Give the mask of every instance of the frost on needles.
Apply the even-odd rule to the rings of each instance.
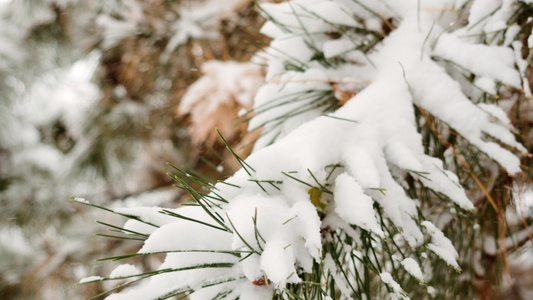
[[[431,261],[440,259],[459,272],[461,263],[451,242],[431,220],[430,212],[420,209],[421,201],[405,192],[414,183],[419,188],[429,189],[450,207],[454,206],[466,213],[475,209],[455,174],[422,143],[421,125],[430,128],[438,141],[445,143],[450,135],[456,134],[482,152],[512,175],[520,172],[519,154],[528,152],[515,138],[505,112],[493,103],[477,103],[476,95],[523,88],[521,71],[515,67],[518,59],[511,45],[513,30],[503,37],[508,43],[489,42],[472,36],[506,24],[520,2],[503,0],[495,11],[483,12],[481,0],[473,1],[467,22],[453,24],[464,1],[295,0],[277,4],[265,3],[258,7],[267,20],[261,31],[273,40],[263,54],[268,64],[267,82],[257,93],[249,129],[263,131],[252,153],[245,161],[237,158],[243,167],[226,181],[213,185],[178,169],[173,177],[181,187],[191,193],[196,205],[174,209],[140,208],[125,213],[132,218],[124,229],[135,229],[148,236],[138,254],[167,253],[158,271],[130,276],[132,280],[144,277],[138,284],[111,295],[106,299],[159,299],[185,294],[195,299],[368,299],[379,295],[407,299],[410,292],[401,285],[411,278],[422,285],[432,276]],[[189,183],[196,179],[211,192],[194,191]],[[339,99],[338,90],[351,92],[349,99]],[[460,151],[449,146],[449,155],[461,156]]]

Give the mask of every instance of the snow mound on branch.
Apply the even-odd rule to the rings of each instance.
[[[177,270],[154,277],[147,284],[133,289],[157,297],[174,290],[189,289],[198,291],[191,298],[205,299],[226,291],[234,298],[267,299],[302,280],[304,272],[311,272],[315,263],[323,265],[345,297],[350,297],[350,278],[339,273],[358,266],[343,266],[324,245],[340,235],[354,243],[344,245],[343,253],[356,256],[354,248],[363,246],[368,231],[381,238],[387,237],[383,230],[396,230],[401,245],[413,253],[424,246],[459,271],[458,254],[452,244],[434,224],[424,220],[418,201],[406,193],[407,179],[431,189],[466,210],[474,209],[456,175],[445,168],[441,160],[426,154],[417,122],[424,122],[444,144],[447,132],[440,132],[433,122],[439,121],[486,154],[511,174],[520,173],[520,161],[517,155],[486,136],[524,153],[525,149],[514,137],[508,119],[496,106],[475,104],[463,86],[469,84],[448,69],[450,61],[468,70],[459,70],[479,77],[482,86],[494,88],[488,83],[499,82],[515,87],[521,86],[513,51],[503,46],[483,45],[473,39],[461,40],[462,28],[449,33],[438,9],[457,1],[420,1],[421,8],[414,1],[308,1],[296,0],[277,4],[269,3],[261,4],[260,9],[269,20],[261,30],[274,39],[267,51],[267,82],[256,94],[250,129],[262,128],[264,133],[255,146],[254,153],[242,162],[243,168],[225,181],[214,186],[211,194],[198,200],[202,206],[174,209],[179,220],[165,224],[151,233],[140,253],[170,252],[159,270]],[[487,19],[479,17],[487,13],[476,0],[469,21],[480,21],[480,29],[495,28],[508,14],[510,1],[504,1],[499,9]],[[345,84],[344,78],[369,81],[353,89],[353,95],[343,103],[336,103],[333,84]],[[407,295],[387,270],[380,270],[378,276],[401,299]],[[423,281],[422,271],[414,259],[406,258],[400,263],[416,280]],[[191,107],[202,90],[196,88],[190,99],[184,99],[183,108]],[[332,53],[330,46],[343,38],[343,52]],[[364,41],[373,39],[377,45],[363,52]],[[389,242],[377,240],[365,245],[373,249]],[[431,243],[424,242],[423,227],[431,237]],[[353,49],[346,44],[348,39],[354,43]]]
[[[425,221],[421,223],[428,231],[432,238],[432,242],[428,246],[429,249],[445,261],[451,266],[455,268],[459,272],[461,269],[456,260],[459,256],[456,250],[453,245],[449,239],[445,237],[441,230],[434,226],[435,225],[428,221]]]
[[[375,212],[373,208],[373,202],[372,198],[365,194],[360,185],[350,176],[345,173],[343,173],[336,178],[334,196],[335,194],[335,212],[348,223],[356,225],[364,229],[372,232],[382,238],[386,237],[378,224]]]
[[[139,269],[135,266],[130,264],[121,264],[113,270],[109,276],[111,278],[115,278],[126,277],[140,274],[141,273]]]
[[[419,265],[414,259],[410,258],[405,258],[405,259],[401,261],[401,263],[405,270],[408,272],[418,280],[422,283],[424,281],[422,272]]]

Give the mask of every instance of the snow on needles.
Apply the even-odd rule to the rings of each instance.
[[[241,169],[225,182],[216,184],[209,196],[195,195],[202,206],[186,207],[170,210],[180,219],[159,221],[153,210],[127,212],[162,226],[152,231],[139,253],[170,252],[159,270],[177,270],[150,278],[148,283],[109,297],[116,300],[131,294],[146,299],[161,297],[170,292],[195,290],[190,299],[205,299],[223,294],[232,299],[270,299],[273,292],[288,298],[287,285],[300,283],[318,265],[325,265],[324,271],[335,278],[335,283],[346,298],[355,293],[357,266],[363,267],[359,261],[345,265],[323,245],[335,245],[336,239],[354,241],[341,250],[348,257],[356,257],[354,247],[380,248],[394,227],[408,249],[429,249],[456,270],[460,270],[457,251],[443,233],[417,210],[418,201],[406,193],[403,179],[408,175],[465,210],[474,209],[456,175],[445,168],[442,161],[425,153],[415,114],[429,114],[441,121],[512,174],[521,172],[518,155],[485,136],[491,137],[521,152],[526,149],[516,141],[503,111],[494,105],[477,105],[445,65],[452,62],[479,78],[482,86],[494,92],[495,82],[517,88],[521,86],[520,74],[516,69],[512,48],[482,44],[472,39],[462,39],[462,29],[450,31],[440,17],[442,11],[434,8],[454,5],[455,1],[420,1],[420,9],[414,1],[374,0],[348,1],[296,0],[276,4],[266,2],[259,7],[268,20],[261,31],[274,39],[266,51],[268,65],[267,82],[256,95],[250,128],[263,127],[263,135]],[[351,98],[341,106],[334,97],[332,84],[362,79],[370,83],[352,85]],[[400,298],[408,297],[385,266],[383,270],[371,270]],[[404,257],[400,264],[416,279],[423,283],[423,271],[414,259]],[[495,28],[510,8],[503,4],[482,28]],[[470,18],[482,20],[481,0],[476,0]],[[342,38],[344,52],[331,53],[331,42]],[[385,33],[371,35],[381,29],[384,20],[394,20]],[[369,39],[375,42],[375,47],[362,51]],[[425,242],[422,226],[430,235],[431,243]]]
[[[109,276],[111,278],[119,278],[132,276],[137,275],[141,273],[138,268],[133,265],[129,264],[121,264],[113,270]]]
[[[376,214],[373,208],[373,201],[371,197],[365,194],[363,190],[353,177],[343,173],[336,178],[334,195],[335,193],[335,212],[348,223],[353,224],[372,232],[384,239],[385,236],[378,223]]]

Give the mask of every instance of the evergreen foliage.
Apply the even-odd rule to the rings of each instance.
[[[0,163],[0,298],[141,299],[397,299],[527,298],[531,290],[526,271],[533,270],[532,130],[533,54],[532,0],[289,0],[285,1],[209,0],[148,1],[4,0],[0,4]],[[88,232],[99,232],[90,240]]]
[[[500,275],[493,268],[509,273],[507,234],[516,239],[515,247],[528,241],[524,232],[530,228],[508,226],[505,212],[510,204],[508,193],[498,192],[522,176],[520,159],[528,160],[527,136],[514,130],[502,107],[520,97],[531,98],[527,70],[520,66],[524,60],[522,31],[525,27],[515,19],[530,7],[524,2],[504,1],[489,9],[478,0],[466,3],[451,1],[300,1],[296,0],[277,4],[261,3],[258,8],[267,20],[261,31],[273,40],[263,53],[268,66],[265,85],[256,94],[253,110],[245,115],[250,121],[249,129],[262,131],[251,156],[245,160],[238,156],[221,134],[222,139],[242,168],[226,181],[216,182],[174,167],[175,172],[169,174],[192,198],[183,208],[157,210],[140,209],[133,215],[145,222],[162,222],[157,228],[138,227],[137,221],[127,221],[124,230],[144,228],[136,234],[150,235],[137,254],[111,257],[115,260],[166,252],[166,258],[158,270],[114,278],[97,278],[92,281],[135,278],[126,285],[150,277],[144,284],[112,295],[107,299],[126,299],[131,296],[162,299],[183,295],[195,299],[289,299],[448,298],[482,295],[492,287],[477,285],[476,278],[494,276],[489,282],[497,282]],[[493,266],[484,266],[488,255],[498,256]]]

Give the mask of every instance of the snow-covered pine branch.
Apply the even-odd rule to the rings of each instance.
[[[419,126],[430,126],[439,142],[446,143],[453,133],[483,152],[511,175],[521,173],[519,155],[528,151],[514,137],[512,127],[504,112],[496,104],[478,102],[480,90],[488,96],[510,90],[526,90],[523,71],[514,66],[520,62],[513,50],[516,32],[508,23],[514,12],[525,4],[518,1],[490,1],[498,4],[489,11],[480,0],[472,1],[468,21],[454,15],[463,8],[464,1],[295,0],[276,4],[263,3],[259,8],[268,20],[261,31],[273,39],[266,53],[268,64],[267,82],[257,93],[250,129],[261,128],[263,133],[250,157],[240,163],[244,167],[226,181],[213,185],[180,170],[172,177],[193,196],[196,205],[173,209],[146,208],[124,213],[140,217],[128,222],[125,228],[149,236],[137,255],[166,252],[166,259],[158,271],[127,276],[131,278],[148,277],[141,283],[106,299],[162,299],[181,294],[190,294],[191,299],[345,299],[389,296],[404,299],[411,291],[400,285],[411,277],[422,283],[434,275],[426,260],[441,259],[457,271],[461,270],[458,253],[451,242],[420,208],[421,201],[406,193],[408,177],[465,212],[475,209],[457,177],[440,158],[431,156],[423,144]],[[202,183],[210,192],[192,190],[190,180]],[[461,152],[448,145],[448,150],[460,158]]]

